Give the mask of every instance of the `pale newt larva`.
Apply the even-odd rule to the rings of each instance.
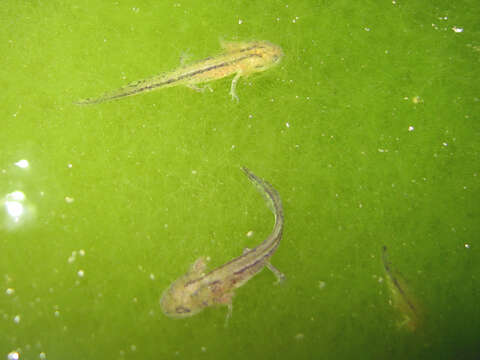
[[[281,200],[276,190],[267,182],[254,175],[251,171],[244,167],[242,169],[251,182],[257,187],[264,197],[268,206],[275,216],[275,222],[272,233],[259,245],[252,249],[245,249],[244,253],[219,267],[206,273],[206,258],[202,257],[196,260],[188,272],[173,283],[163,294],[160,301],[161,307],[165,315],[176,318],[183,318],[195,315],[207,307],[217,305],[228,305],[227,321],[231,314],[234,290],[244,284],[259,272],[266,266],[275,274],[279,283],[284,279],[284,275],[270,264],[269,260],[279,245],[282,236],[284,220],[283,210]]]
[[[382,259],[384,268],[387,275],[387,280],[392,296],[393,306],[398,310],[402,317],[402,321],[397,324],[400,328],[404,327],[410,331],[414,331],[421,325],[422,316],[418,302],[410,291],[405,281],[399,272],[392,269],[391,263],[388,258],[387,251],[387,246],[382,246]]]
[[[225,52],[216,56],[207,58],[196,62],[190,65],[182,66],[178,69],[155,76],[151,78],[133,82],[119,89],[104,94],[96,98],[86,98],[75,103],[81,105],[95,104],[103,102],[122,98],[158,89],[182,85],[188,86],[197,89],[196,84],[204,83],[219,79],[235,74],[231,84],[230,94],[232,98],[238,101],[238,97],[236,93],[236,84],[241,76],[246,76],[253,73],[264,71],[279,63],[283,55],[282,48],[267,41],[239,42],[226,42],[222,41],[221,46]]]

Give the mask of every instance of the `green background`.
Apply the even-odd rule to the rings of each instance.
[[[477,359],[480,355],[479,234],[480,30],[478,1],[147,1],[4,1],[1,7],[0,56],[1,115],[0,146],[0,359],[15,351],[24,359]],[[265,270],[236,292],[230,325],[223,327],[227,308],[210,308],[189,319],[178,320],[164,317],[159,306],[160,294],[200,256],[210,256],[214,268],[261,242],[270,232],[274,219],[260,196],[239,169],[242,164],[274,185],[283,199],[285,214],[284,238],[271,262],[287,275],[286,283],[275,287],[273,275]],[[231,78],[211,82],[213,92],[199,93],[183,87],[161,90],[99,105],[77,106],[74,102],[177,67],[185,54],[193,61],[220,53],[219,40],[267,40],[282,47],[286,55],[278,67],[238,81],[238,105],[228,95]],[[402,316],[391,304],[380,252],[386,244],[393,267],[402,273],[411,294],[421,304],[423,323],[414,334],[397,325]],[[8,212],[16,207],[24,210],[17,218]],[[16,165],[22,158],[30,163],[26,169]],[[26,198],[14,200],[14,191],[21,191]]]

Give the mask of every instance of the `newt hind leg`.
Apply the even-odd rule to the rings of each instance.
[[[265,265],[268,269],[272,271],[272,273],[276,276],[277,280],[274,284],[276,285],[284,282],[286,277],[285,276],[282,272],[281,272],[268,261],[267,261]]]
[[[242,76],[242,71],[238,71],[232,81],[231,85],[230,94],[232,98],[232,100],[237,100],[235,101],[239,102],[239,99],[236,93],[236,86],[240,77]]]

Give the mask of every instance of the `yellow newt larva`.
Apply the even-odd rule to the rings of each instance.
[[[223,42],[222,40],[221,45],[224,51],[222,54],[204,59],[189,65],[183,66],[173,71],[168,72],[146,79],[133,82],[121,88],[105,94],[97,98],[88,98],[75,103],[80,105],[95,104],[103,102],[122,98],[153,90],[181,85],[185,85],[198,90],[197,84],[204,83],[219,79],[235,74],[231,84],[230,94],[232,98],[238,101],[238,97],[236,94],[236,84],[241,76],[246,76],[252,73],[264,71],[270,68],[279,62],[283,55],[282,49],[278,46],[266,41],[244,42]]]
[[[228,305],[227,321],[232,311],[232,300],[235,289],[241,286],[262,270],[265,265],[275,274],[279,282],[283,281],[284,275],[270,264],[269,260],[279,245],[282,234],[284,221],[283,210],[280,198],[276,190],[267,182],[259,178],[243,166],[242,169],[251,182],[257,187],[264,197],[268,206],[274,214],[275,222],[272,233],[259,245],[252,249],[246,249],[242,255],[209,272],[205,273],[207,259],[203,257],[196,260],[187,273],[178,279],[164,292],[160,301],[161,307],[165,315],[176,318],[183,318],[195,315],[207,307],[217,305]]]
[[[400,328],[404,327],[413,333],[421,324],[422,317],[419,305],[414,296],[410,292],[402,276],[398,272],[393,270],[387,255],[387,247],[383,245],[382,252],[383,250],[382,259],[385,271],[387,275],[387,280],[391,291],[393,306],[399,311],[402,316],[402,321],[397,324]]]

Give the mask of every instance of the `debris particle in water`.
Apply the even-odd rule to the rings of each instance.
[[[412,98],[412,102],[415,104],[423,103],[423,99],[420,96],[416,96]]]
[[[298,340],[302,340],[304,339],[304,335],[303,333],[299,333],[295,335],[295,338],[298,342]]]
[[[408,129],[409,133],[410,132],[414,130],[414,127],[413,126],[409,126]]]
[[[459,28],[455,26],[453,26],[452,29],[455,33],[459,33],[463,32],[464,29],[463,28]]]
[[[247,232],[246,236],[248,237],[252,237],[253,235],[253,231],[251,230]]]
[[[15,290],[12,288],[7,288],[6,290],[6,294],[9,295],[10,295],[14,294]]]
[[[326,284],[326,282],[324,281],[319,281],[318,284],[319,289],[321,289],[325,288]]]
[[[20,315],[16,315],[13,319],[13,321],[17,324],[19,323],[21,319]]]
[[[80,277],[84,277],[84,270],[78,270],[77,275]]]
[[[465,248],[470,249],[470,244],[466,243],[464,244]]]

